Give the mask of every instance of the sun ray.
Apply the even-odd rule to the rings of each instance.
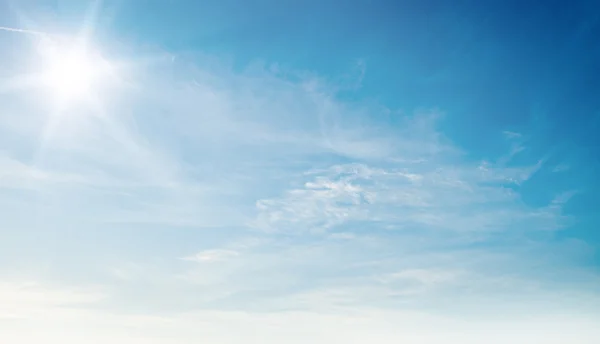
[[[119,119],[113,118],[105,109],[117,94],[117,88],[133,86],[131,80],[125,78],[124,72],[133,70],[131,65],[123,61],[119,62],[107,57],[95,40],[95,33],[100,1],[92,1],[77,32],[71,33],[49,31],[32,22],[22,27],[0,27],[0,31],[23,35],[30,38],[33,45],[33,54],[30,59],[29,72],[24,75],[0,79],[0,93],[20,92],[27,97],[34,97],[45,118],[39,134],[36,148],[32,158],[34,165],[43,164],[45,159],[50,157],[50,152],[63,146],[74,144],[71,139],[82,139],[95,131],[110,131],[110,135],[121,141],[129,134],[121,132],[124,128],[119,128]]]

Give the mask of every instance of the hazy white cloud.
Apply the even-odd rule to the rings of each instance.
[[[570,168],[571,167],[567,164],[558,164],[551,170],[556,173],[563,172],[565,172],[569,170]]]
[[[66,343],[78,343],[84,340],[91,343],[101,343],[109,340],[114,343],[196,343],[199,338],[215,343],[237,343],[242,342],[259,343],[302,343],[307,341],[322,343],[341,340],[350,343],[359,343],[374,339],[382,343],[416,343],[430,344],[445,343],[449,340],[465,343],[529,343],[533,342],[560,343],[573,340],[583,344],[594,343],[600,333],[595,325],[598,320],[594,314],[577,314],[549,309],[542,313],[533,313],[524,307],[516,309],[517,313],[506,314],[507,309],[500,307],[486,309],[486,317],[471,314],[467,311],[460,315],[453,315],[443,312],[435,313],[416,310],[390,311],[365,308],[357,308],[340,314],[327,312],[291,311],[272,313],[253,313],[234,311],[201,310],[166,316],[141,315],[113,312],[97,308],[65,307],[40,301],[39,297],[26,298],[30,307],[18,317],[0,319],[3,339],[16,343],[29,343],[41,341],[60,341]],[[45,298],[54,298],[55,292],[40,285],[37,292]],[[81,304],[81,296],[71,295],[75,297],[64,299],[71,305]],[[85,297],[86,301],[95,297]]]
[[[231,250],[217,249],[212,250],[208,250],[200,252],[192,256],[186,257],[182,259],[189,261],[202,262],[206,262],[219,261],[238,256],[239,254],[238,252]]]
[[[476,163],[465,161],[458,157],[448,157],[443,151],[457,151],[453,146],[432,150],[439,153],[428,155],[427,160],[416,163],[390,162],[383,164],[356,164],[334,165],[326,169],[310,171],[290,184],[291,190],[285,192],[282,197],[259,200],[257,206],[258,215],[253,225],[270,231],[317,232],[355,221],[373,221],[381,225],[389,225],[399,228],[434,228],[476,232],[516,229],[527,224],[530,230],[560,229],[562,218],[559,208],[537,208],[524,205],[515,189],[540,168],[541,164],[510,167],[486,162]],[[428,134],[421,138],[423,146],[437,147],[440,135]],[[430,128],[425,130],[422,123],[417,119],[422,132],[435,132],[434,123],[429,122]],[[540,213],[547,215],[540,219]]]
[[[31,34],[36,35],[43,36],[47,35],[47,33],[33,30],[23,29],[18,28],[6,27],[0,26],[0,30],[5,31],[19,33]]]
[[[509,139],[517,139],[522,137],[522,134],[517,132],[509,131],[503,131],[504,136]]]
[[[39,316],[47,312],[71,307],[75,308],[88,306],[96,304],[101,301],[106,297],[105,291],[99,288],[92,289],[70,288],[60,287],[56,286],[53,288],[34,282],[1,281],[0,284],[0,301],[2,305],[0,309],[0,324],[7,321],[9,326],[11,320],[27,319],[33,316]]]
[[[138,82],[101,109],[63,114],[60,120],[16,98],[2,105],[23,111],[0,111],[0,204],[12,204],[7,216],[0,219],[0,232],[9,244],[18,243],[30,252],[43,251],[35,259],[12,250],[0,253],[1,261],[28,268],[20,273],[34,281],[61,281],[54,284],[23,284],[6,280],[0,287],[0,323],[3,340],[18,343],[44,341],[89,342],[90,332],[98,342],[198,342],[198,338],[215,343],[262,342],[363,342],[374,338],[381,342],[440,343],[452,338],[462,343],[566,340],[577,334],[582,344],[597,338],[592,316],[583,314],[598,302],[590,287],[598,280],[593,271],[570,269],[569,260],[588,258],[589,250],[581,243],[545,240],[570,222],[562,209],[574,192],[554,189],[555,199],[544,205],[526,203],[520,189],[543,168],[543,159],[517,164],[513,158],[525,149],[521,134],[504,132],[513,144],[503,156],[475,162],[438,129],[444,114],[435,110],[405,114],[379,105],[344,102],[336,97],[336,91],[345,88],[316,76],[256,65],[242,72],[200,56],[187,61],[185,56],[160,61],[133,74]],[[542,301],[551,301],[551,314],[573,314],[571,318],[539,318],[547,313]],[[514,307],[503,320],[492,316],[503,305]],[[530,311],[539,320],[514,321],[523,311]],[[461,320],[469,306],[480,315]],[[559,324],[552,337],[547,332],[548,324]],[[27,197],[15,198],[15,190],[27,192]],[[31,213],[40,219],[31,227]],[[360,82],[365,65],[358,64]],[[36,271],[40,259],[47,263]]]

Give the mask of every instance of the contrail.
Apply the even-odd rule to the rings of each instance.
[[[49,34],[39,31],[38,31],[23,29],[7,27],[0,26],[0,30],[5,31],[13,32],[22,33],[40,36],[46,36]]]

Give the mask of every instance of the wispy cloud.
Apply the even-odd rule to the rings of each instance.
[[[368,309],[357,309],[341,314],[326,312],[291,311],[279,313],[255,313],[209,310],[199,310],[167,316],[143,315],[113,312],[99,308],[57,307],[43,302],[37,297],[29,297],[18,291],[9,292],[3,287],[3,296],[19,296],[21,300],[27,300],[32,307],[20,317],[0,318],[3,339],[18,342],[57,340],[70,344],[89,340],[91,332],[95,342],[130,343],[163,343],[171,340],[180,343],[196,343],[199,337],[209,341],[237,343],[257,339],[264,343],[302,343],[307,341],[328,342],[339,340],[350,343],[359,343],[377,338],[381,343],[393,343],[402,342],[430,344],[443,342],[451,338],[462,343],[528,343],[532,342],[563,343],[575,337],[581,344],[593,344],[600,333],[594,325],[599,320],[592,314],[580,314],[550,310],[533,318],[526,308],[518,308],[522,313],[507,317],[502,309],[496,309],[496,315],[486,313],[486,317],[472,315],[467,312],[459,317],[446,314],[431,314],[425,311],[407,309],[400,311]],[[53,296],[52,288],[39,286],[36,292],[44,298]],[[33,327],[41,331],[23,331]]]
[[[570,168],[571,167],[567,164],[558,164],[551,170],[556,173],[563,172],[565,172],[569,170]]]
[[[517,230],[526,223],[530,230],[560,229],[562,218],[559,210],[553,210],[552,214],[542,220],[538,218],[540,212],[547,213],[551,209],[528,207],[519,199],[518,186],[529,178],[540,167],[540,163],[515,167],[505,167],[504,163],[472,162],[466,161],[459,156],[449,157],[445,152],[458,150],[455,146],[439,144],[440,134],[435,131],[435,122],[427,121],[428,128],[418,118],[413,121],[418,128],[405,127],[407,132],[418,131],[423,133],[406,147],[402,146],[406,139],[399,137],[397,144],[400,152],[412,150],[412,146],[432,147],[425,160],[417,163],[387,162],[383,164],[356,164],[333,165],[327,169],[310,171],[289,186],[293,187],[281,197],[257,201],[258,216],[253,225],[272,231],[321,231],[345,224],[361,221],[374,221],[380,226],[399,228],[449,229],[458,231],[483,233],[491,231]]]
[[[517,139],[522,137],[522,134],[517,132],[509,131],[503,131],[504,136],[509,139]]]
[[[44,324],[39,314],[57,314],[82,328],[97,323],[120,341],[132,336],[141,342],[153,334],[184,342],[198,336],[198,325],[209,322],[215,338],[243,338],[229,329],[237,323],[242,334],[258,327],[267,340],[296,340],[291,322],[309,321],[306,330],[317,331],[318,324],[328,324],[318,337],[333,340],[337,324],[363,324],[347,340],[368,337],[366,327],[399,319],[426,329],[434,320],[452,329],[454,321],[431,314],[456,313],[486,300],[491,310],[531,301],[537,294],[541,300],[597,300],[589,288],[598,278],[588,270],[571,270],[568,261],[588,258],[585,243],[554,240],[554,232],[570,224],[563,208],[574,194],[568,189],[551,189],[551,202],[529,202],[522,190],[545,168],[541,157],[518,163],[515,156],[527,148],[520,134],[504,132],[510,143],[506,152],[483,161],[474,159],[440,130],[444,115],[437,109],[407,114],[379,105],[342,101],[335,91],[345,88],[317,76],[258,66],[240,72],[204,57],[195,57],[190,68],[183,56],[173,61],[170,57],[136,71],[137,84],[91,115],[88,110],[65,114],[43,143],[39,138],[48,122],[48,113],[14,98],[2,106],[24,110],[16,125],[14,112],[0,112],[0,135],[4,150],[0,157],[0,201],[14,201],[14,189],[28,194],[0,224],[27,233],[47,235],[33,243],[50,252],[42,275],[34,258],[0,252],[0,259],[20,262],[24,273],[65,279],[61,294],[48,286],[32,292],[13,284],[0,290],[5,296],[39,308],[24,316],[37,325]],[[391,342],[407,340],[431,331],[420,330],[392,335],[396,328],[383,326]],[[42,204],[45,210],[35,228],[30,226],[31,209]],[[101,296],[69,285],[98,285]],[[10,231],[7,242],[33,244]],[[408,309],[436,310],[419,318]],[[53,233],[39,231],[52,221]],[[77,258],[59,256],[63,252],[76,252]],[[483,334],[464,339],[481,342]],[[122,320],[135,329],[122,330]],[[46,237],[63,238],[43,244]],[[595,327],[585,327],[592,339]],[[430,337],[430,343],[438,343],[442,337]],[[61,307],[72,302],[79,307]]]
[[[35,35],[41,36],[45,36],[48,34],[47,33],[39,31],[24,29],[17,28],[7,27],[0,26],[0,30],[4,31],[20,33]]]
[[[239,255],[238,251],[219,249],[215,249],[213,250],[209,250],[203,251],[192,256],[186,257],[182,259],[189,261],[202,262],[211,262],[224,260],[228,258],[235,257]]]

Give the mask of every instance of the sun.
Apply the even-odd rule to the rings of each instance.
[[[57,95],[64,97],[74,97],[89,92],[93,85],[95,77],[95,73],[94,66],[90,59],[84,52],[75,51],[66,53],[62,56],[56,56],[50,61],[48,69],[45,76],[49,87],[53,88]]]
[[[42,61],[42,81],[43,85],[48,91],[53,100],[57,101],[64,105],[71,103],[89,100],[89,98],[96,95],[106,83],[110,68],[110,64],[96,51],[87,44],[60,44],[55,41],[47,41],[40,50]]]

